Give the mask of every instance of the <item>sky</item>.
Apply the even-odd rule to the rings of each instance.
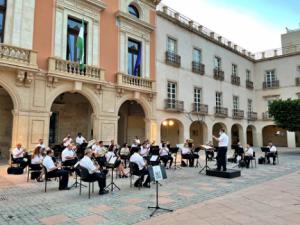
[[[162,3],[167,5],[184,15],[235,43],[253,53],[282,47],[281,46],[281,34],[286,33],[286,27],[290,29],[296,29],[300,28],[300,0],[162,0]]]

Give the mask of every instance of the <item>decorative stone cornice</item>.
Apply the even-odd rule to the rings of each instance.
[[[156,8],[156,6],[162,1],[160,0],[142,0],[140,1],[154,8]]]
[[[120,11],[119,10],[116,14],[116,18],[120,20],[122,22],[127,22],[129,23],[143,28],[149,32],[150,32],[154,31],[155,27],[149,23],[145,22],[134,17],[127,13]]]
[[[96,10],[101,11],[107,8],[107,6],[103,1],[99,0],[57,0],[56,7],[60,8],[62,9],[66,7],[67,8],[72,8],[72,6],[79,7],[77,6],[83,5],[88,7],[92,10],[98,9]]]
[[[16,76],[16,86],[21,87],[25,87],[29,88],[31,86],[33,79],[34,81],[34,76],[33,72],[27,71],[19,70]]]

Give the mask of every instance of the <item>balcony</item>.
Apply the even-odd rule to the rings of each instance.
[[[272,118],[267,110],[266,112],[263,112],[262,115],[262,119],[266,121],[269,120],[273,120],[273,116]]]
[[[166,54],[166,64],[176,67],[180,67],[181,65],[181,57],[178,55],[174,53],[168,51],[164,54]]]
[[[243,110],[233,109],[233,111],[232,118],[235,119],[243,119],[244,117],[244,111]]]
[[[231,82],[233,85],[240,86],[240,77],[235,75],[232,75],[231,78]]]
[[[81,69],[79,63],[65,60],[58,58],[52,57],[48,59],[48,64],[49,74],[52,76],[59,77],[65,79],[80,81],[89,82],[93,83],[96,82],[105,82],[105,71],[102,69],[95,66],[92,66],[86,65],[84,69]]]
[[[191,111],[195,114],[206,115],[208,114],[208,105],[196,103],[193,103],[192,106],[193,111]]]
[[[249,121],[253,121],[257,120],[257,113],[255,112],[248,112],[248,117],[247,117]]]
[[[28,67],[32,67],[33,69],[37,69],[37,52],[27,49],[25,49],[8,45],[4,44],[0,44],[0,65],[10,66],[16,67],[16,68],[24,66]]]
[[[184,102],[182,101],[180,101],[172,99],[165,99],[165,110],[169,111],[178,112],[183,112],[184,110]]]
[[[205,65],[198,62],[193,61],[192,64],[192,72],[197,74],[204,75],[205,73]]]
[[[226,118],[228,115],[228,110],[227,108],[219,107],[215,107],[215,117]]]
[[[263,89],[274,89],[279,88],[279,80],[272,80],[274,81],[267,82],[263,82]]]
[[[295,82],[296,86],[300,86],[300,77],[297,77],[295,80]]]
[[[214,69],[214,79],[222,81],[224,81],[224,71],[218,69]]]
[[[255,88],[254,87],[254,85],[252,81],[248,80],[246,80],[246,88],[251,89]]]
[[[131,75],[124,74],[122,73],[118,73],[117,76],[117,85],[124,88],[133,90],[134,91],[139,91],[148,93],[155,92],[155,81],[153,81],[149,79],[138,77]]]

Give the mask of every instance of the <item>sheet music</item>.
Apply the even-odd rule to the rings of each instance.
[[[176,144],[176,148],[177,146],[180,150],[181,149],[184,147],[184,144]]]
[[[160,166],[154,166],[152,167],[153,169],[153,173],[155,181],[159,181],[163,180],[163,178],[161,168]]]
[[[205,150],[213,149],[213,147],[206,145],[201,145],[202,148],[207,149]]]
[[[157,161],[158,157],[158,155],[152,155],[150,159],[150,161]]]
[[[108,162],[110,164],[114,165],[117,159],[117,157],[111,157]]]

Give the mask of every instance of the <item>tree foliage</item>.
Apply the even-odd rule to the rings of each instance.
[[[296,99],[292,100],[293,99],[288,99],[286,100],[276,100],[271,103],[269,107],[269,115],[273,117],[275,122],[278,127],[280,127],[289,131],[300,131],[300,99]]]

